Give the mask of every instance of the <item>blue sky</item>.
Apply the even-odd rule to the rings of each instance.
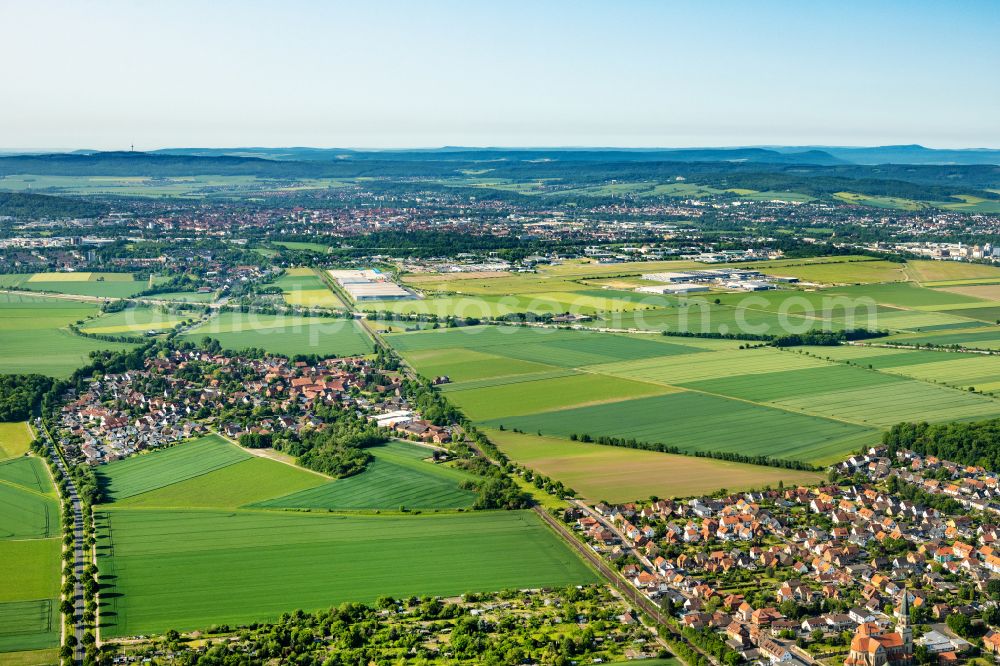
[[[256,2],[2,0],[0,4],[0,149],[36,149],[219,146],[422,147],[446,145],[547,146],[684,146],[920,143],[936,147],[1000,147],[1000,2],[843,1],[723,2],[505,0],[324,2],[303,0]]]

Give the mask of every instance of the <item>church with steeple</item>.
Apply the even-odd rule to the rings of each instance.
[[[913,666],[913,638],[909,615],[909,594],[905,587],[895,612],[896,622],[896,632],[885,633],[877,623],[865,623],[859,626],[850,646],[850,653],[844,662],[845,666]]]

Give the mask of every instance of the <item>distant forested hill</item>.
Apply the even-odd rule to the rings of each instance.
[[[473,173],[477,177],[527,183],[545,178],[558,185],[583,186],[610,182],[668,183],[680,180],[724,189],[743,188],[761,191],[792,191],[824,198],[841,191],[874,196],[890,196],[922,201],[945,201],[956,195],[971,195],[985,199],[998,199],[1000,186],[1000,165],[812,164],[832,157],[820,151],[785,154],[763,149],[704,149],[685,151],[517,150],[457,150],[449,151],[344,152],[339,159],[296,160],[214,154],[176,154],[117,152],[84,154],[23,155],[0,157],[0,175],[15,174],[82,176],[129,176],[172,177],[206,175],[255,176],[261,178],[348,178],[401,179],[428,187],[440,186],[436,181],[465,184]]]
[[[0,191],[0,216],[11,216],[19,218],[34,218],[93,217],[105,214],[109,208],[103,204],[80,199],[60,197],[30,193],[10,192]]]

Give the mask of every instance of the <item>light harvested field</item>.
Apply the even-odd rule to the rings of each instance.
[[[66,377],[74,370],[89,363],[88,354],[92,351],[101,349],[120,350],[133,348],[132,344],[100,341],[72,334],[65,328],[67,324],[82,320],[98,311],[93,305],[53,298],[0,294],[0,373],[36,373],[57,377]]]
[[[270,352],[291,357],[297,354],[308,354],[350,356],[365,354],[372,352],[372,342],[357,322],[351,319],[319,317],[282,316],[236,313],[223,313],[190,331],[183,337],[193,341],[198,341],[207,336],[219,341],[224,348],[238,350],[249,348],[260,348]]]
[[[328,481],[322,476],[304,469],[259,457],[251,457],[214,470],[142,493],[130,496],[115,502],[115,506],[128,507],[192,508],[200,507],[234,508],[286,494],[321,486]],[[149,462],[148,457],[142,462]]]
[[[834,460],[863,443],[875,443],[879,437],[877,431],[858,425],[802,414],[701,393],[680,392],[666,395],[620,402],[493,419],[484,424],[490,427],[516,428],[525,432],[567,437],[572,434],[616,437],[676,446],[685,452],[720,451],[794,459],[820,464]]]
[[[919,282],[929,282],[951,280],[986,278],[1000,279],[1000,268],[993,266],[953,261],[912,260],[907,262],[907,268]]]
[[[209,435],[198,439],[100,466],[97,470],[99,476],[107,486],[107,494],[114,501],[153,491],[179,482],[188,480],[251,458],[247,452],[216,435]]]
[[[593,501],[624,502],[651,497],[684,497],[713,492],[723,485],[731,491],[776,486],[780,480],[789,485],[818,483],[823,478],[821,473],[805,472],[624,448],[574,442],[564,439],[490,430],[488,436],[508,456],[531,469],[561,481],[586,499]]]
[[[580,374],[570,376],[542,379],[517,384],[513,389],[510,384],[452,391],[448,395],[449,399],[463,411],[472,420],[487,420],[500,417],[513,416],[576,406],[615,402],[671,392],[670,388],[621,378],[590,374]]]
[[[943,288],[942,291],[944,291],[983,300],[1000,302],[1000,284],[982,284],[984,285],[959,286]]]
[[[412,444],[394,441],[368,450],[375,458],[361,474],[333,481],[307,490],[260,502],[256,506],[262,508],[296,508],[342,510],[365,510],[369,509],[394,510],[404,506],[408,509],[454,509],[471,507],[475,498],[474,493],[460,488],[462,482],[475,479],[472,475],[454,468],[424,461],[433,454],[430,449]]]
[[[830,262],[819,264],[794,266],[790,265],[778,267],[765,264],[755,264],[756,268],[772,275],[796,277],[803,281],[821,284],[864,284],[884,282],[901,281],[906,279],[901,264],[884,261],[854,261]]]
[[[0,460],[21,456],[28,452],[30,443],[32,439],[32,434],[26,422],[0,422]]]
[[[401,598],[413,595],[457,595],[474,591],[577,585],[593,582],[597,578],[533,513],[525,511],[413,516],[340,516],[251,511],[236,512],[125,510],[98,513],[99,567],[116,594],[102,595],[102,633],[109,637],[201,628],[220,623],[238,624],[276,619],[279,614],[299,608],[312,612],[347,601],[371,602],[381,594]]]

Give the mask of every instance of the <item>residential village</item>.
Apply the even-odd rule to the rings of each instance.
[[[815,488],[782,488],[712,497],[615,505],[575,503],[564,515],[590,547],[612,563],[632,585],[667,611],[689,638],[716,636],[726,642],[726,662],[794,663],[855,666],[907,666],[914,663],[953,663],[981,654],[1000,654],[1000,607],[1000,477],[979,467],[966,467],[903,450],[892,460],[881,446],[853,457],[833,469],[838,482]]]
[[[835,666],[904,666],[955,663],[990,652],[1000,656],[1000,596],[1000,475],[903,450],[891,458],[887,448],[879,446],[833,467],[827,486],[771,489],[688,499],[662,499],[617,505],[572,500],[562,517],[635,588],[665,610],[690,642],[723,645],[721,661],[728,666],[741,662]],[[326,426],[323,412],[347,412],[401,438],[445,445],[461,431],[423,419],[408,399],[402,375],[379,366],[378,357],[335,358],[309,362],[268,356],[255,358],[187,345],[144,358],[140,368],[99,375],[84,381],[82,391],[71,390],[60,416],[63,450],[96,465],[215,431],[242,444],[247,437],[291,439]]]
[[[322,429],[324,421],[315,412],[321,406],[350,410],[399,437],[440,444],[450,441],[451,430],[420,419],[404,396],[400,376],[377,369],[370,358],[338,358],[312,363],[276,357],[249,358],[198,349],[174,350],[162,356],[146,359],[144,368],[106,375],[88,382],[84,392],[72,395],[62,409],[63,445],[92,464],[110,462],[144,450],[159,448],[214,430],[235,441],[248,434],[293,438],[306,429]]]

